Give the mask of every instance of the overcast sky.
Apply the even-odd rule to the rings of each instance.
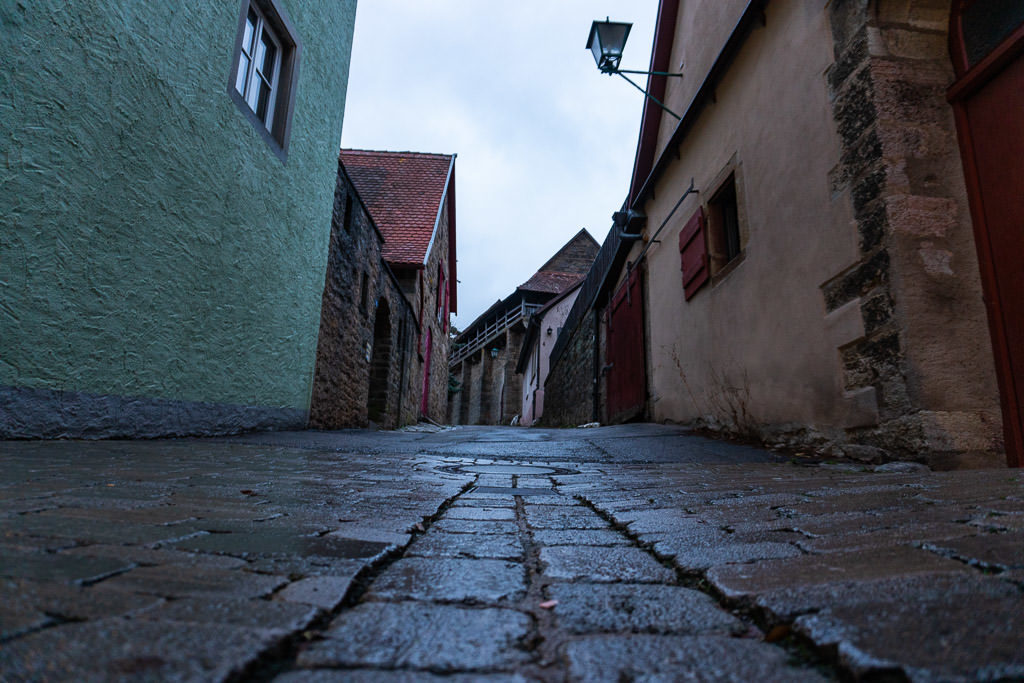
[[[644,96],[619,77],[601,75],[585,45],[592,20],[606,18],[633,23],[621,67],[647,70],[658,0],[520,0],[511,3],[474,0],[361,0],[358,4],[342,143],[347,148],[456,153],[458,292],[459,314],[452,320],[462,328],[497,300],[509,295],[583,226],[601,243],[628,191]]]

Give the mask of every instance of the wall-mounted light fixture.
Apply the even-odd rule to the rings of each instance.
[[[546,331],[547,336],[551,336],[553,332],[553,328],[552,327],[548,327]]]
[[[631,24],[623,22],[612,22],[606,17],[605,21],[593,21],[587,44],[587,49],[592,51],[596,63],[601,72],[609,75],[614,74],[619,75],[636,88],[642,92],[664,110],[678,120],[680,116],[668,109],[664,104],[635,82],[624,74],[630,74],[656,75],[670,77],[681,77],[683,73],[655,72],[618,69],[625,43],[631,28]]]
[[[497,358],[499,353],[499,349],[497,348],[493,348],[491,349],[490,350],[490,355],[492,359],[496,359]]]

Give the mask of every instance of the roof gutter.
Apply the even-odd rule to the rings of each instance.
[[[653,168],[632,202],[631,208],[639,211],[647,200],[653,195],[655,185],[667,168],[677,157],[678,149],[697,121],[706,106],[715,100],[715,90],[730,68],[750,35],[758,23],[765,26],[766,22],[765,10],[770,0],[750,0],[722,49],[716,58],[708,73],[673,132]]]
[[[648,92],[656,101],[664,101],[667,79],[656,72],[668,72],[674,42],[677,17],[680,0],[660,0],[650,65],[651,74],[648,79]],[[645,98],[629,196],[631,201],[636,197],[641,182],[651,170],[656,150],[657,136],[662,116],[661,108],[653,105],[651,98]]]

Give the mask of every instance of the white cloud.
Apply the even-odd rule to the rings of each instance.
[[[509,294],[583,226],[601,242],[628,189],[643,102],[643,96],[620,79],[601,75],[584,47],[591,21],[606,17],[634,23],[622,67],[645,70],[648,65],[657,0],[522,0],[511,4],[478,0],[363,0],[358,6],[342,145],[346,147],[457,153],[459,313],[455,323],[463,327],[495,301]]]

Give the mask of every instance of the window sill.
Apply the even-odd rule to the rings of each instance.
[[[741,251],[737,256],[723,266],[716,270],[711,276],[711,284],[713,288],[716,287],[726,280],[745,260],[745,251]]]
[[[241,94],[235,88],[233,84],[229,84],[228,93],[231,99],[239,110],[255,129],[260,136],[272,150],[282,164],[286,164],[287,160],[287,150],[272,134],[266,127],[263,122],[249,106]]]

